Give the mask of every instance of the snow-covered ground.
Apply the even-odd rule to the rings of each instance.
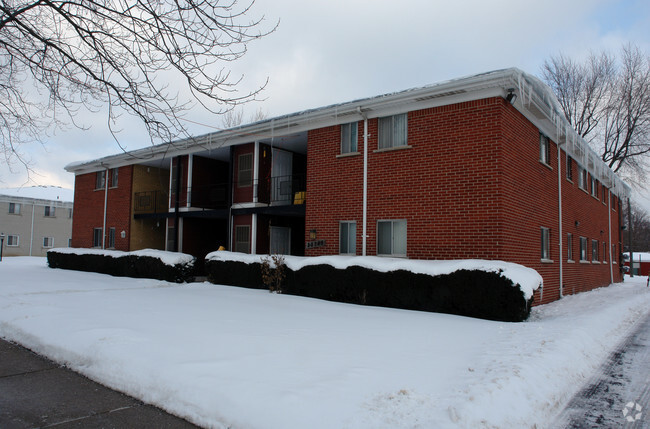
[[[494,322],[457,316],[343,304],[205,283],[176,284],[146,279],[116,278],[100,274],[48,269],[44,258],[16,257],[0,261],[0,335],[35,350],[94,379],[159,406],[205,427],[262,428],[471,428],[546,427],[614,347],[650,310],[650,295],[645,276],[533,309],[530,320],[523,323]]]

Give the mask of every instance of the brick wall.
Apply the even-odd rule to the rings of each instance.
[[[72,247],[89,248],[93,246],[93,229],[103,227],[105,189],[95,189],[96,181],[96,173],[89,173],[75,176],[75,194],[73,220]],[[110,187],[110,172],[105,183],[109,186],[108,193],[106,216],[106,245],[108,248],[108,232],[111,227],[116,229],[115,250],[129,251],[132,186],[132,174],[133,166],[119,167],[117,187]],[[121,238],[121,231],[125,231],[125,238]]]

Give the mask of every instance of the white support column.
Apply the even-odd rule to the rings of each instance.
[[[251,236],[251,254],[257,254],[256,246],[257,226],[257,214],[252,214]]]
[[[364,127],[363,142],[364,146],[363,169],[363,198],[362,229],[362,256],[367,256],[367,226],[368,184],[368,118],[362,113],[364,120]],[[361,108],[359,108],[359,112],[361,113]]]
[[[188,156],[188,160],[187,183],[187,198],[186,207],[189,207],[188,208],[192,206],[191,200],[192,195],[192,191],[193,161],[193,154],[189,154]]]
[[[258,190],[259,170],[259,141],[255,141],[254,146],[253,172],[253,203],[258,203]]]
[[[106,234],[107,214],[107,209],[108,187],[108,178],[109,172],[108,168],[105,169],[104,186],[105,189],[104,204],[103,225],[102,230],[102,249],[105,249]]]

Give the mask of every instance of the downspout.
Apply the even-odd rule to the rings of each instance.
[[[561,144],[559,143],[557,144],[558,154],[558,195],[559,219],[559,286],[559,297],[562,298],[563,296],[563,238],[563,230],[562,207],[562,189],[561,156]]]
[[[253,189],[254,193],[253,198],[253,202],[258,203],[259,178],[259,141],[255,141],[254,148],[253,173]],[[253,213],[251,216],[251,254],[257,254],[257,248],[256,250],[257,240],[257,213]]]
[[[367,256],[367,212],[368,196],[367,198],[368,190],[368,117],[362,112],[361,107],[357,107],[358,112],[364,118],[364,132],[363,136],[364,140],[363,173],[363,191],[362,204],[363,208],[362,221],[362,256]]]
[[[102,249],[105,249],[106,228],[107,218],[107,208],[108,186],[108,180],[109,170],[110,169],[106,168],[105,173],[105,179],[104,187],[105,185],[104,211],[103,216],[102,239]]]
[[[612,243],[612,234],[611,221],[612,223],[611,214],[611,188],[608,193],[608,202],[607,206],[608,210],[608,239],[609,255],[610,277],[610,284],[614,284],[613,270],[613,266]]]
[[[634,277],[633,249],[632,234],[632,222],[630,198],[629,195],[627,201],[628,225],[628,240],[630,272],[630,277]]]
[[[174,206],[174,239],[172,251],[178,252],[179,230],[179,222],[180,224],[179,215],[180,196],[181,190],[181,157],[177,155],[176,160],[176,175],[175,180],[176,184],[175,189],[176,187]]]
[[[31,227],[30,237],[30,241],[29,256],[32,256],[33,239],[34,229],[34,222],[35,206],[35,202],[33,202],[32,205]]]
[[[228,213],[228,244],[224,247],[228,250],[232,250],[233,228],[233,224],[232,207],[234,199],[233,197],[234,193],[234,182],[233,178],[234,170],[234,155],[233,148],[234,147],[230,146],[229,151],[229,167],[227,183],[228,193],[227,197]]]

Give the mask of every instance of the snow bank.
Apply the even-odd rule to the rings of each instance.
[[[194,257],[188,254],[151,249],[145,249],[129,252],[102,249],[82,248],[56,248],[49,251],[52,252],[65,254],[86,255],[101,255],[114,258],[117,258],[129,256],[136,256],[149,257],[158,259],[165,264],[171,266],[182,264],[187,264],[193,261]]]
[[[369,256],[344,256],[334,255],[330,256],[307,257],[289,256],[284,257],[286,266],[295,271],[306,266],[315,265],[330,265],[338,269],[345,269],[352,266],[357,266],[381,272],[388,272],[400,270],[409,271],[418,274],[424,274],[433,276],[449,274],[459,270],[473,270],[497,273],[504,277],[509,279],[520,288],[526,300],[530,299],[535,291],[542,283],[542,277],[534,270],[517,264],[500,261],[474,260],[455,260],[447,261],[415,260]],[[224,251],[216,251],[207,255],[205,260],[233,261],[247,263],[260,263],[267,255],[254,255]]]

